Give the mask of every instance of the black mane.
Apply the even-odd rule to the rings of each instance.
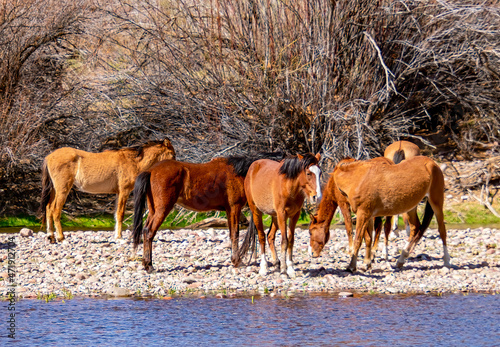
[[[286,178],[290,179],[294,179],[304,170],[309,166],[317,164],[318,162],[317,158],[311,153],[306,153],[301,160],[296,156],[289,157],[285,158],[283,163],[279,170],[279,174],[284,174]]]
[[[242,177],[246,177],[249,168],[252,163],[257,160],[262,159],[268,159],[277,161],[281,161],[286,155],[282,152],[261,152],[256,154],[245,156],[237,155],[226,157],[228,164],[232,165],[237,175]]]

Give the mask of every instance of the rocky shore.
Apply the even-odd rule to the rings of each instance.
[[[153,261],[156,271],[149,275],[141,268],[142,244],[135,254],[129,239],[130,231],[124,231],[125,240],[114,241],[112,231],[85,231],[65,232],[66,240],[57,244],[49,244],[45,233],[1,234],[0,266],[0,299],[8,299],[8,291],[12,291],[11,280],[15,280],[15,293],[18,298],[70,298],[80,296],[95,297],[106,296],[128,296],[168,298],[179,295],[216,296],[263,295],[291,295],[306,292],[389,294],[476,292],[500,293],[500,230],[486,227],[460,230],[448,229],[448,246],[452,261],[452,268],[443,268],[441,240],[436,229],[428,229],[414,252],[401,270],[393,269],[400,249],[405,245],[406,232],[401,232],[399,237],[391,236],[389,263],[382,259],[382,240],[372,269],[368,271],[359,271],[353,274],[344,271],[348,264],[347,239],[344,229],[334,227],[331,231],[331,237],[320,258],[311,259],[308,254],[309,234],[307,228],[296,230],[294,259],[297,277],[293,279],[281,276],[272,266],[268,275],[263,277],[258,274],[259,268],[255,260],[248,266],[242,266],[235,271],[230,262],[229,238],[227,229],[200,229],[160,230],[153,245]],[[359,253],[358,266],[362,265],[364,246]]]

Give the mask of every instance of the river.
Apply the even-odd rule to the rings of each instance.
[[[2,346],[8,340],[19,346],[86,346],[95,345],[116,346],[120,344],[124,346],[162,345],[167,346],[415,346],[498,346],[500,342],[500,296],[491,294],[407,295],[366,295],[344,298],[333,294],[323,295],[310,294],[288,297],[274,297],[266,296],[226,298],[175,297],[171,300],[151,299],[101,299],[79,298],[63,301],[22,300],[16,303],[16,340],[8,339],[5,328],[1,333]]]

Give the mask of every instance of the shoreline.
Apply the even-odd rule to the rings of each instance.
[[[369,271],[358,271],[353,274],[344,271],[350,259],[347,253],[347,237],[344,230],[331,226],[331,238],[319,258],[311,259],[308,254],[309,234],[307,228],[298,228],[295,232],[294,258],[296,278],[283,277],[271,266],[266,277],[258,275],[259,265],[254,259],[249,267],[242,265],[236,271],[230,263],[230,243],[227,229],[167,229],[158,231],[153,244],[153,264],[156,272],[148,275],[142,268],[142,244],[135,255],[128,240],[131,231],[123,231],[124,240],[114,241],[112,231],[83,231],[65,232],[66,241],[55,244],[48,243],[45,232],[34,233],[30,238],[16,234],[0,234],[1,250],[7,250],[8,237],[13,237],[16,247],[0,253],[0,300],[9,300],[10,278],[16,280],[15,292],[17,299],[54,299],[124,297],[169,299],[177,296],[214,297],[234,297],[264,295],[288,297],[303,294],[367,295],[400,294],[406,295],[468,293],[500,294],[500,230],[486,227],[448,230],[448,249],[452,258],[452,268],[443,267],[441,240],[436,229],[428,229],[401,271],[393,269],[400,249],[405,245],[406,231],[400,231],[400,236],[396,238],[391,233],[389,245],[389,263],[382,259],[383,239],[379,244],[375,262]],[[364,245],[359,254],[358,267],[362,267]],[[276,245],[279,253],[280,236],[278,235]],[[240,233],[240,237],[247,233],[244,228]],[[268,261],[272,260],[267,247]],[[8,256],[12,250],[15,258]]]

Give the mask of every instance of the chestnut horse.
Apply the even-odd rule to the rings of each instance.
[[[397,141],[389,145],[384,152],[384,157],[392,160],[395,164],[399,164],[403,160],[412,158],[420,155],[420,148],[412,142],[401,140],[403,141]],[[392,231],[397,233],[398,225],[398,215],[394,216],[394,221],[392,216],[387,216],[384,225],[384,232],[385,236],[384,243],[384,258],[388,261],[388,242],[391,229],[391,222],[393,220],[392,227]],[[373,244],[373,249],[372,260],[375,256],[377,250],[382,227],[381,217],[376,217],[375,222],[375,232]],[[410,236],[410,228],[407,215],[403,213],[403,218],[406,228],[407,236]]]
[[[309,227],[310,237],[310,253],[312,257],[318,257],[330,237],[330,225],[337,207],[339,207],[344,218],[345,226],[349,244],[349,254],[352,254],[353,246],[353,230],[350,206],[347,198],[337,188],[333,174],[331,174],[327,184],[323,192],[323,198],[319,205],[317,213],[311,216],[311,223]],[[420,151],[418,146],[408,141],[396,141],[387,147],[384,153],[384,157],[397,163],[407,158],[415,157]],[[381,229],[381,217],[377,217],[376,224],[376,231],[374,239],[374,249],[376,250],[378,245]],[[386,217],[385,231],[386,241],[385,255],[387,255],[387,242],[391,229],[390,225],[391,221],[391,217]],[[345,159],[344,162],[355,161],[354,159]],[[385,161],[381,157],[379,160]]]
[[[240,263],[240,255],[238,251],[239,227],[239,221],[241,210],[247,201],[244,189],[244,180],[250,165],[257,157],[253,158],[232,156],[225,158],[216,158],[206,163],[189,163],[171,160],[161,162],[142,173],[137,177],[134,189],[134,200],[135,204],[133,234],[134,250],[138,247],[142,234],[144,243],[143,260],[144,269],[148,272],[154,271],[152,260],[152,243],[157,231],[176,203],[188,209],[196,211],[209,211],[214,210],[225,211],[227,214],[232,250],[231,260],[234,267],[238,267]],[[149,212],[144,228],[142,218],[147,200]],[[282,157],[282,155],[276,153],[264,155],[267,156]]]
[[[133,189],[135,180],[139,172],[149,169],[155,163],[162,160],[175,158],[175,151],[169,139],[161,141],[152,141],[140,146],[124,148],[117,150],[109,150],[98,153],[93,153],[67,147],[60,148],[54,151],[45,158],[42,169],[42,191],[40,208],[38,212],[42,219],[42,224],[46,222],[48,237],[51,243],[55,243],[53,224],[56,230],[58,241],[63,241],[64,237],[60,220],[63,206],[70,191],[73,186],[80,191],[95,194],[117,194],[117,205],[115,215],[115,238],[120,239],[122,235],[122,224],[127,200],[130,193]]]
[[[309,197],[312,203],[316,203],[321,197],[320,178],[321,172],[317,164],[320,159],[320,154],[313,155],[309,153],[302,156],[289,157],[278,163],[270,160],[256,160],[250,167],[245,182],[245,190],[252,216],[251,222],[242,247],[242,251],[249,249],[255,243],[256,233],[258,233],[261,255],[260,269],[259,274],[264,277],[268,270],[265,252],[265,234],[262,219],[263,214],[271,215],[274,226],[269,233],[269,243],[275,266],[277,262],[277,256],[274,241],[276,226],[280,229],[282,238],[281,245],[281,273],[286,274],[291,277],[295,277],[295,271],[293,265],[292,255],[294,240],[294,231],[305,197]],[[289,218],[289,225],[287,234],[287,222]]]
[[[367,252],[365,263],[369,269],[371,265],[371,245],[369,241],[373,227],[373,218],[379,216],[386,216],[407,213],[411,231],[410,240],[397,262],[397,267],[402,267],[407,257],[411,253],[429,225],[433,215],[436,215],[439,233],[443,243],[444,261],[444,266],[450,266],[450,257],[447,250],[446,241],[446,231],[443,214],[444,196],[444,177],[440,168],[432,159],[422,156],[418,156],[405,160],[398,164],[390,164],[374,159],[365,161],[341,162],[335,167],[333,175],[338,188],[347,197],[351,207],[357,218],[357,229],[354,244],[354,250],[347,270],[352,272],[356,271],[357,256],[363,237],[365,237]],[[428,198],[422,224],[420,224],[416,210],[419,203],[426,195]]]

